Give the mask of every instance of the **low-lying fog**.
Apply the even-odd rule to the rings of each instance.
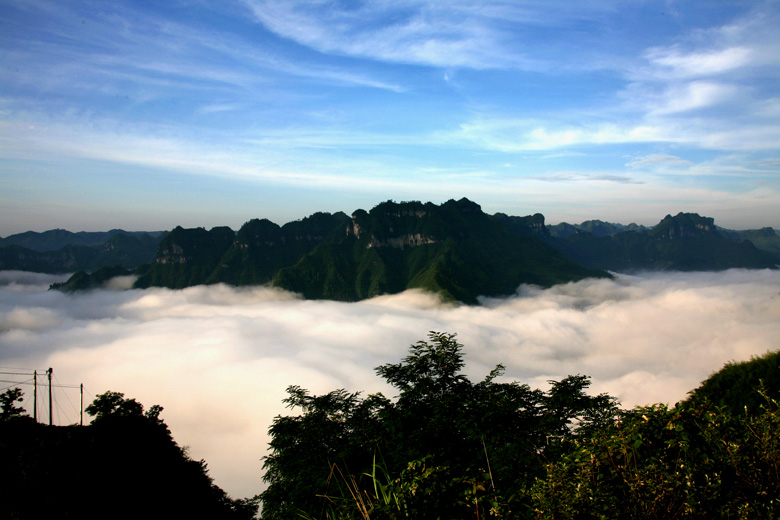
[[[266,288],[195,287],[184,290],[103,290],[70,296],[45,289],[60,277],[14,272],[0,272],[0,364],[7,373],[7,367],[44,370],[53,366],[56,384],[85,384],[87,405],[95,395],[114,389],[149,406],[163,405],[162,415],[179,444],[189,446],[192,458],[206,460],[216,483],[235,497],[252,496],[262,489],[260,460],[266,451],[267,429],[275,415],[288,413],[281,403],[288,385],[296,384],[320,394],[339,388],[396,395],[373,374],[375,366],[401,360],[411,343],[426,338],[428,331],[456,332],[465,346],[466,372],[474,381],[483,378],[498,362],[507,366],[506,378],[546,389],[546,381],[580,373],[593,376],[592,392],[616,395],[625,407],[658,402],[674,403],[729,360],[743,360],[780,348],[780,272],[735,270],[718,273],[674,273],[619,276],[614,280],[590,280],[545,289],[522,287],[513,298],[483,300],[483,306],[442,305],[432,296],[413,291],[356,303],[299,300],[291,294]],[[55,423],[77,423],[79,394],[77,389],[56,388]],[[24,385],[25,395],[32,396],[32,386]]]

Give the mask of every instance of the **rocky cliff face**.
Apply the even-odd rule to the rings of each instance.
[[[512,294],[522,282],[544,286],[591,276],[608,276],[604,272],[585,269],[566,259],[535,236],[545,232],[544,216],[494,218],[484,213],[479,205],[466,199],[448,201],[440,205],[416,202],[385,202],[368,211],[358,209],[342,229],[347,231],[340,242],[320,246],[304,257],[295,265],[281,270],[274,276],[273,284],[311,298],[325,298],[351,301],[416,288],[435,292],[448,299],[476,304],[480,295],[494,296]]]
[[[718,233],[714,224],[714,219],[709,217],[703,217],[695,213],[679,213],[675,216],[667,215],[659,224],[652,229],[651,234],[657,238],[674,240],[672,239],[689,238],[696,237],[708,234],[718,235]]]
[[[366,248],[383,248],[387,247],[400,249],[428,244],[433,244],[437,242],[437,238],[424,230],[431,219],[435,219],[437,207],[430,203],[410,202],[396,203],[389,201],[377,206],[369,212],[358,210],[352,215],[352,220],[346,229],[346,235],[367,240]]]
[[[155,263],[163,265],[172,264],[182,264],[192,260],[192,257],[185,255],[184,250],[181,246],[175,243],[169,243],[165,248],[161,248],[155,261]]]
[[[202,228],[185,229],[179,226],[173,230],[164,238],[159,247],[155,262],[159,265],[172,265],[185,264],[191,262],[201,262],[207,259],[219,258],[235,240],[235,234],[229,227],[215,227],[208,231]]]
[[[388,238],[380,241],[373,236],[367,247],[369,248],[382,247],[389,247],[402,249],[408,247],[414,247],[427,244],[434,244],[438,241],[431,237],[423,235],[419,233],[407,234],[400,236]]]
[[[522,217],[518,216],[509,216],[503,213],[497,213],[490,218],[501,222],[509,228],[513,232],[521,236],[532,236],[543,239],[549,237],[550,233],[545,223],[545,217],[539,213]]]

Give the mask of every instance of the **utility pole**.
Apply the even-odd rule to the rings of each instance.
[[[52,402],[53,404],[52,395],[52,375],[53,369],[50,367],[47,371],[48,376],[49,392],[49,426],[53,425],[53,407]]]
[[[34,404],[33,417],[36,422],[37,422],[37,370],[35,370],[34,373]]]
[[[83,410],[84,408],[83,403],[84,391],[83,387],[83,383],[81,384],[80,385],[80,426],[83,426]]]

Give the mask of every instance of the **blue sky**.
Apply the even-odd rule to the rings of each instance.
[[[440,202],[465,196],[481,204],[485,211],[521,215],[542,212],[550,223],[597,219],[653,225],[668,213],[691,211],[715,217],[717,225],[740,229],[780,224],[780,2],[644,1],[421,1],[173,0],[168,2],[0,0],[0,236],[30,230],[170,229],[175,226],[238,226],[253,217],[266,217],[280,224],[320,211],[354,211],[390,199]]]

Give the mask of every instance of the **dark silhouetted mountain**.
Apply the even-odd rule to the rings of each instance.
[[[263,218],[247,221],[237,233],[227,227],[186,229],[177,227],[161,239],[155,256],[135,269],[136,287],[182,288],[200,284],[225,283],[236,286],[268,283],[309,297],[350,301],[417,288],[437,292],[447,299],[475,303],[478,296],[511,295],[522,282],[547,286],[591,276],[605,276],[603,270],[622,271],[651,270],[718,270],[732,268],[775,268],[779,262],[780,236],[769,228],[745,232],[719,229],[711,218],[692,213],[668,215],[652,228],[590,220],[577,225],[563,223],[548,228],[541,213],[520,217],[503,214],[487,215],[478,204],[465,199],[440,204],[385,201],[369,211],[359,209],[350,217],[343,213],[319,213],[281,226]],[[48,273],[117,265],[127,266],[144,260],[144,247],[133,248],[134,241],[155,239],[120,234],[97,246],[68,246],[60,250],[38,253],[11,245],[0,251],[0,268],[19,270],[22,263]],[[102,286],[107,271],[90,275],[86,271],[56,288],[69,290]]]
[[[142,288],[153,286],[173,288],[182,288],[205,283],[209,276],[217,266],[222,257],[235,240],[235,233],[228,227],[215,227],[208,231],[203,228],[186,229],[178,226],[161,240],[154,264],[139,269],[139,277],[135,286]]]
[[[206,281],[207,283],[222,282],[234,285],[262,284],[269,282],[279,269],[293,265],[322,242],[333,242],[343,238],[350,219],[346,214],[340,212],[335,214],[323,213],[316,213],[302,220],[288,223],[281,227],[267,220],[252,220],[244,224],[237,234],[236,240],[223,256],[219,263]]]
[[[733,268],[775,268],[780,261],[779,256],[759,249],[749,240],[736,242],[725,237],[716,227],[713,219],[692,213],[680,213],[675,216],[668,215],[657,225],[645,231],[625,231],[610,235],[599,236],[578,229],[576,233],[551,238],[551,243],[569,257],[587,267],[617,271],[648,270],[712,271]]]
[[[738,239],[736,241],[748,240],[754,244],[758,249],[779,255],[780,255],[780,235],[773,229],[769,227],[765,227],[757,230],[746,230],[733,232],[738,235]]]
[[[492,218],[501,222],[516,234],[528,236],[535,236],[539,238],[546,238],[550,236],[550,232],[545,224],[545,219],[543,215],[539,213],[523,217],[511,216],[501,213],[495,213]]]
[[[714,224],[714,219],[709,217],[703,217],[695,213],[684,213],[680,212],[675,216],[668,215],[655,226],[648,231],[648,234],[653,237],[670,240],[684,238],[689,238],[705,236],[716,236],[720,237]]]
[[[133,274],[132,271],[128,270],[121,266],[111,266],[103,267],[91,273],[82,270],[75,272],[66,282],[51,284],[50,289],[58,290],[64,292],[74,292],[78,291],[102,288],[106,282],[120,276],[128,276]]]
[[[345,213],[316,213],[309,217],[280,226],[266,219],[254,219],[244,224],[237,234],[225,227],[211,229],[184,229],[179,226],[162,240],[154,264],[138,269],[139,278],[136,287],[162,286],[172,288],[182,288],[198,284],[225,283],[238,286],[270,283],[274,275],[281,269],[292,265],[322,242],[339,240],[345,236],[346,225],[351,221]]]
[[[55,251],[69,245],[74,246],[94,246],[106,243],[113,237],[120,235],[141,238],[145,235],[159,239],[166,233],[165,231],[145,232],[130,232],[119,229],[112,230],[105,232],[72,232],[61,229],[54,229],[43,232],[36,232],[30,231],[9,236],[5,238],[0,238],[0,247],[14,245],[40,252],[49,251]]]
[[[353,214],[347,236],[339,241],[322,244],[306,255],[294,266],[280,270],[273,280],[274,285],[299,293],[308,298],[322,298],[351,301],[413,288],[420,288],[437,293],[448,299],[475,304],[479,295],[490,296],[513,294],[521,283],[527,283],[548,286],[592,276],[607,276],[603,271],[585,269],[561,255],[534,235],[540,232],[535,224],[541,216],[514,220],[508,217],[492,217],[482,212],[481,207],[465,198],[458,201],[451,200],[439,206],[430,203],[412,202],[397,203],[390,201],[378,205],[369,212],[358,210]]]
[[[46,273],[65,273],[87,268],[87,266],[94,263],[99,253],[98,249],[87,246],[77,246],[67,245],[55,251],[37,251],[16,245],[12,245],[0,248],[0,270],[19,270]]]
[[[640,232],[647,231],[648,228],[633,223],[628,225],[606,222],[599,220],[589,220],[581,223],[572,225],[564,222],[553,226],[548,226],[549,234],[554,237],[564,237],[581,232],[589,233],[595,236],[613,236],[619,233],[627,231],[636,231]]]
[[[65,273],[80,270],[91,271],[111,265],[121,265],[129,269],[133,269],[154,259],[158,244],[164,235],[161,231],[153,234],[145,233],[130,233],[119,230],[103,233],[73,233],[62,230],[53,230],[45,233],[30,232],[11,236],[3,241],[5,245],[0,248],[0,270],[19,270],[49,273]],[[75,243],[59,244],[70,239]]]

